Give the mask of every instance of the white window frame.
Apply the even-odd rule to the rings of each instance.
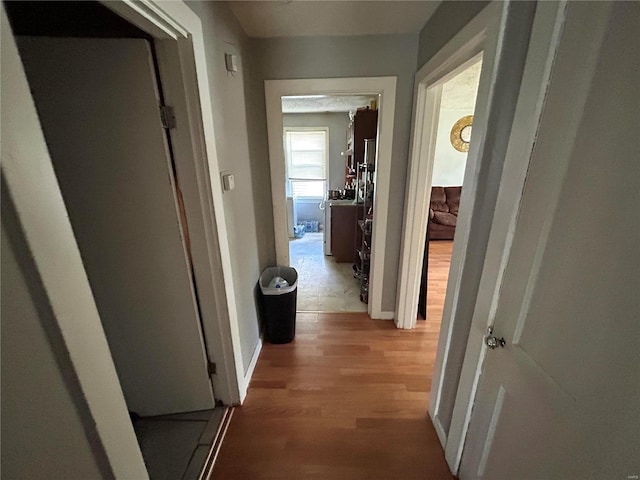
[[[286,138],[287,132],[312,132],[321,131],[325,133],[325,159],[324,164],[325,168],[324,177],[325,185],[322,197],[307,197],[305,196],[295,197],[296,201],[303,203],[311,203],[316,202],[318,198],[324,198],[326,195],[328,190],[330,170],[329,165],[329,127],[324,126],[322,127],[283,127],[283,146],[285,154],[285,162],[287,189],[287,193],[289,196],[293,196],[293,190],[291,186],[291,180],[289,176],[289,162]]]

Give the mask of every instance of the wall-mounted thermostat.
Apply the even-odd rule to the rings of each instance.
[[[232,54],[225,54],[225,62],[227,71],[232,72],[237,72],[238,70],[237,60],[237,56]]]
[[[233,174],[224,173],[222,176],[223,190],[228,191],[233,190],[235,187],[235,179]]]

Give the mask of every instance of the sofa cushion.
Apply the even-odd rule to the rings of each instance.
[[[443,225],[455,227],[457,222],[457,217],[451,213],[443,212],[439,212],[434,212],[434,217],[433,221],[438,224]]]
[[[444,187],[446,197],[446,201],[449,207],[449,212],[457,216],[458,215],[460,199],[461,195],[461,187]]]
[[[446,196],[444,187],[432,187],[431,197],[430,202],[430,208],[435,212],[449,212],[449,207],[446,201]]]

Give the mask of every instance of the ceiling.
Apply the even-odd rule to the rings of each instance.
[[[270,1],[233,1],[227,2],[248,36],[257,38],[306,36],[395,34],[418,33],[439,5],[441,1],[372,1],[326,0],[322,1],[306,0],[274,0]]]
[[[338,112],[345,112],[354,111],[358,108],[368,106],[372,100],[376,99],[376,96],[366,95],[310,95],[308,96],[290,96],[282,98],[282,109],[283,113],[315,113]]]

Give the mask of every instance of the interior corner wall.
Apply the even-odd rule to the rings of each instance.
[[[247,50],[248,40],[237,20],[225,2],[187,1],[187,5],[198,15],[202,23],[207,66],[212,96],[217,153],[220,171],[235,175],[235,190],[223,192],[223,198],[237,308],[243,366],[246,374],[255,350],[258,345],[260,333],[256,295],[257,282],[261,271],[268,266],[275,264],[275,241],[273,232],[268,153],[255,144],[255,137],[266,136],[266,123],[261,124],[252,113],[252,106],[258,101],[264,102],[264,92],[257,101],[255,90],[265,91],[261,81],[255,78]],[[237,56],[238,72],[227,72],[225,65],[225,53]]]
[[[250,39],[252,54],[263,80],[393,76],[397,77],[396,100],[391,164],[390,197],[387,224],[385,275],[383,287],[382,310],[395,311],[397,276],[400,252],[412,108],[413,90],[418,44],[418,34],[401,35],[335,36]],[[264,83],[259,91],[262,99],[254,98],[260,110],[256,117],[266,126],[266,112],[264,94]],[[269,151],[266,130],[261,142],[264,152]]]
[[[471,20],[484,8],[491,2],[487,1],[446,1],[441,3],[429,20],[426,23],[419,34],[418,59],[417,65],[419,69],[439,51],[443,47]]]
[[[328,175],[328,189],[344,189],[345,177],[345,158],[341,154],[346,148],[346,134],[349,123],[349,114],[345,112],[329,112],[325,113],[292,113],[283,115],[283,125],[286,127],[325,127],[329,129]]]

